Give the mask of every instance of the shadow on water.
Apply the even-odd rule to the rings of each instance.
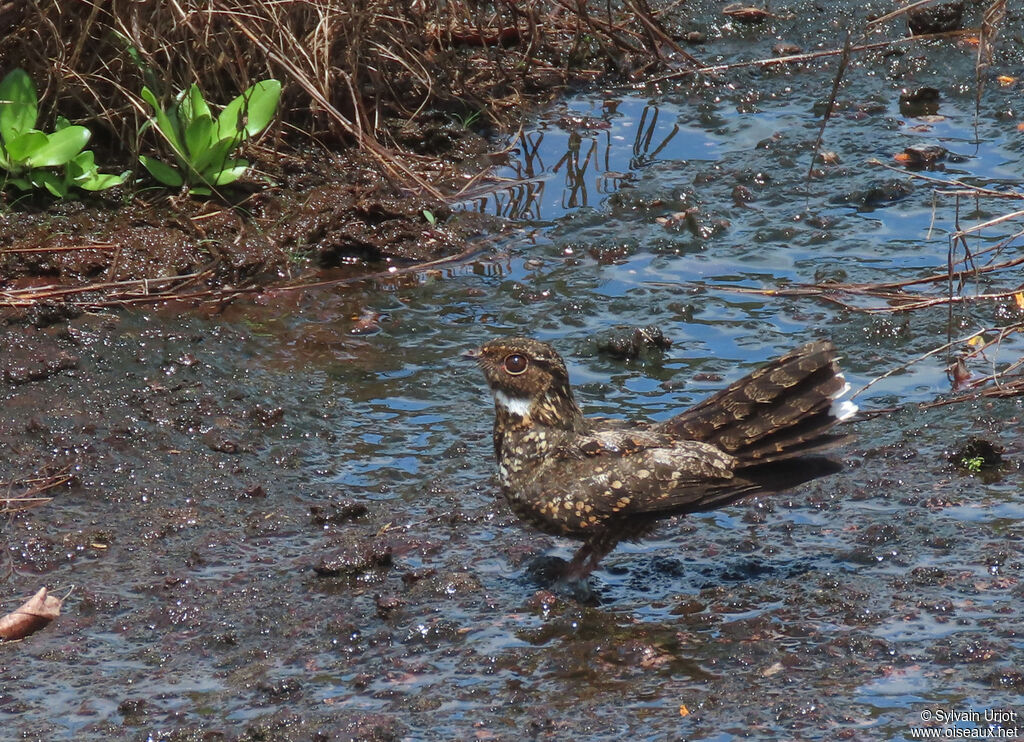
[[[958,334],[1020,317],[1012,300],[899,312],[857,313],[828,301],[770,294],[791,283],[876,281],[945,268],[956,203],[900,172],[873,165],[912,145],[935,141],[962,156],[931,175],[1018,190],[1024,162],[1013,119],[1020,87],[987,87],[974,146],[972,51],[947,45],[925,53],[866,56],[850,79],[824,142],[832,156],[811,181],[804,179],[832,74],[827,66],[743,72],[733,87],[696,84],[633,95],[616,92],[570,98],[521,135],[501,186],[467,201],[466,207],[527,221],[473,262],[398,285],[266,295],[214,318],[168,314],[85,315],[7,349],[26,365],[42,347],[73,353],[76,364],[43,380],[0,387],[1,481],[50,462],[74,464],[78,483],[49,504],[5,522],[6,595],[76,586],[62,619],[27,641],[0,649],[0,728],[13,737],[48,739],[588,739],[908,739],[926,711],[1021,708],[1024,536],[1020,498],[1022,411],[1018,400],[987,400],[857,422],[843,473],[779,496],[667,523],[648,541],[617,548],[591,580],[596,606],[536,585],[527,566],[542,555],[569,558],[572,545],[524,529],[497,498],[490,437],[491,403],[478,373],[460,355],[499,333],[524,333],[553,342],[564,355],[586,413],[663,419],[805,339],[832,336],[854,387]],[[943,358],[935,356],[870,388],[859,401],[867,408],[930,400],[950,389]],[[628,362],[597,353],[596,342],[613,328],[657,324],[674,343],[669,350]],[[946,455],[973,434],[1002,442],[1009,467],[990,483],[952,469]],[[899,114],[899,87],[927,83],[944,91],[937,115],[915,120]],[[959,214],[973,222],[996,216],[1004,205],[978,202]],[[1018,285],[1019,278],[993,274],[975,285],[986,292]],[[1021,356],[1021,341],[1007,337],[993,362]],[[1006,236],[994,228],[976,236],[975,255]]]

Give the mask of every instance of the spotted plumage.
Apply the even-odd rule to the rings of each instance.
[[[479,362],[495,400],[494,448],[502,491],[513,510],[527,522],[547,533],[584,540],[566,574],[573,580],[586,576],[619,541],[641,539],[660,518],[718,508],[751,494],[776,492],[839,470],[838,463],[814,454],[839,442],[845,436],[829,433],[833,425],[856,414],[856,405],[840,399],[849,389],[838,366],[833,345],[824,339],[809,343],[777,359],[675,417],[656,425],[585,418],[574,400],[565,363],[550,345],[524,337],[493,340],[472,354]]]

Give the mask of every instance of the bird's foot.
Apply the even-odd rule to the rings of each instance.
[[[531,561],[527,568],[527,573],[532,581],[540,587],[583,604],[596,605],[600,603],[600,598],[588,579],[589,569],[585,575],[574,575],[573,564],[556,556],[541,556]]]

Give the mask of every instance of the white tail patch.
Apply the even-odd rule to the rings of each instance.
[[[851,391],[851,385],[845,381],[844,374],[840,373],[835,377],[844,382],[842,388],[829,396],[833,401],[830,407],[829,414],[839,421],[844,421],[854,416],[859,410],[858,406],[850,400],[845,400],[839,399]]]
[[[532,403],[528,398],[512,397],[500,390],[494,390],[493,395],[496,405],[502,408],[507,412],[522,418],[529,416],[532,405]]]

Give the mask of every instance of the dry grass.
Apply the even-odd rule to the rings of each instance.
[[[416,177],[416,169],[390,157],[400,149],[392,133],[396,123],[411,122],[430,109],[504,125],[514,125],[528,96],[547,95],[572,80],[588,79],[622,65],[653,64],[668,54],[682,60],[680,51],[642,0],[629,0],[620,8],[594,0],[496,0],[490,4],[467,0],[171,0],[40,0],[36,3],[0,3],[0,22],[13,30],[0,40],[0,68],[26,67],[41,90],[51,113],[56,110],[105,130],[108,148],[131,161],[139,146],[135,138],[147,112],[137,95],[144,83],[167,97],[195,81],[213,101],[227,102],[254,81],[274,76],[286,83],[278,137],[356,144],[376,154],[394,175]]]
[[[43,472],[23,479],[7,481],[0,481],[0,515],[5,515],[43,505],[54,499],[49,493],[58,488],[72,483],[74,479],[69,467],[65,467],[59,470]]]

